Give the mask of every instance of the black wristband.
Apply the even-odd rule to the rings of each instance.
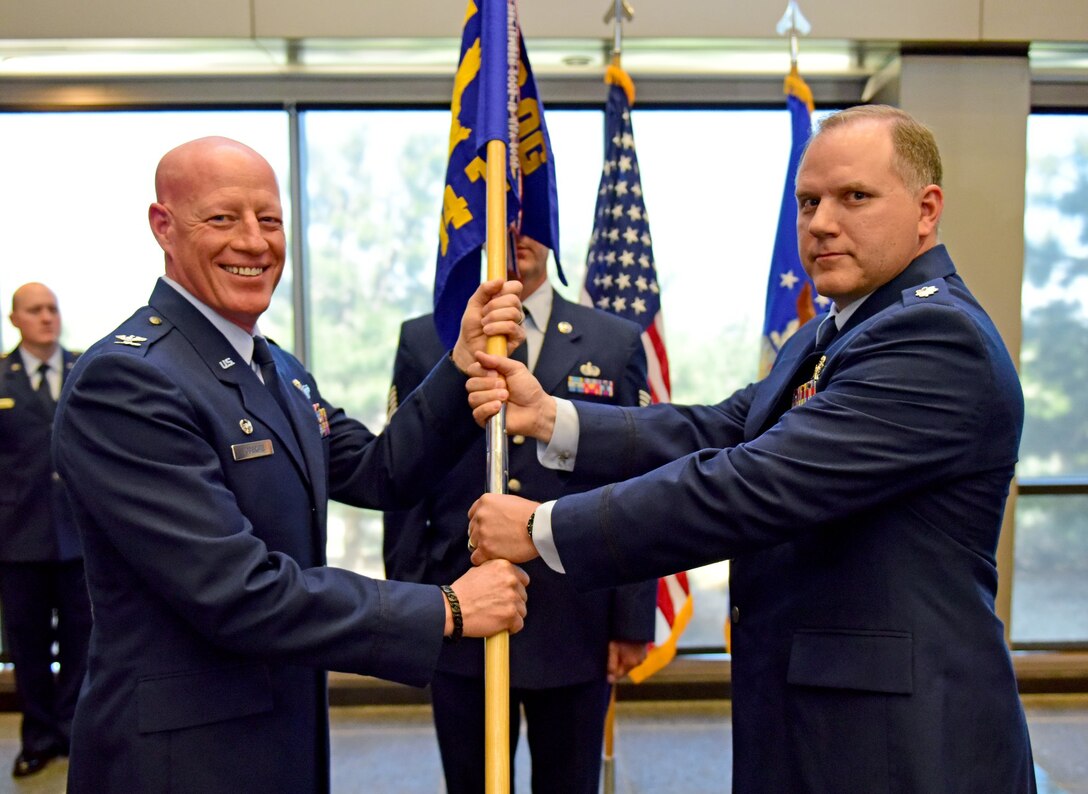
[[[462,638],[463,632],[463,618],[459,601],[455,593],[451,587],[447,585],[441,585],[440,588],[448,602],[451,610],[453,621],[453,629],[450,637],[444,637],[444,641],[448,643],[456,643]]]
[[[534,523],[535,517],[535,510],[530,516],[527,523],[527,531],[530,538],[532,538],[533,534]]]

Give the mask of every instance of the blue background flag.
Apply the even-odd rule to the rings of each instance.
[[[802,267],[799,255],[796,225],[797,207],[795,192],[795,181],[800,159],[811,132],[811,116],[814,106],[811,90],[794,68],[784,82],[792,130],[791,147],[769,274],[759,372],[761,378],[769,372],[780,348],[798,328],[828,306],[828,300],[817,295],[812,281]]]
[[[444,192],[434,291],[435,325],[444,344],[451,347],[456,340],[464,307],[480,280],[481,249],[486,242],[486,146],[490,140],[502,140],[507,146],[507,224],[552,249],[559,265],[558,207],[554,164],[543,111],[517,21],[514,0],[469,0],[452,98],[448,164]],[[561,268],[559,277],[566,284]]]

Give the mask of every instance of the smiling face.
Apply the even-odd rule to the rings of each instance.
[[[885,120],[860,119],[821,132],[812,139],[799,168],[796,182],[798,243],[801,262],[821,295],[831,298],[840,308],[870,293],[902,272],[915,258],[937,244],[937,224],[944,202],[940,187],[932,183],[914,191],[906,185],[896,165],[891,123]]]
[[[156,174],[157,201],[148,209],[151,228],[166,256],[166,275],[225,318],[250,332],[268,305],[284,268],[286,244],[278,186],[271,166],[255,151],[237,142],[222,138],[206,138],[181,145],[163,157]]]

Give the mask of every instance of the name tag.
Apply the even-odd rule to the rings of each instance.
[[[15,400],[12,398],[5,397],[0,399],[0,410],[9,409],[14,408],[15,404]]]
[[[241,461],[268,456],[274,454],[273,445],[270,439],[263,440],[231,445],[232,454],[235,461]]]

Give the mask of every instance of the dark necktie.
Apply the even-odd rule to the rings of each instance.
[[[254,336],[253,361],[258,365],[265,386],[279,405],[286,416],[291,418],[286,395],[283,389],[270,348],[265,338],[260,336]]]
[[[513,351],[510,356],[513,360],[518,361],[524,364],[528,367],[528,342],[526,340]]]
[[[36,389],[36,391],[42,403],[52,415],[55,412],[56,404],[53,398],[49,382],[47,377],[47,373],[50,368],[49,363],[43,362],[38,369],[39,379]]]
[[[839,329],[835,317],[828,315],[821,323],[817,331],[815,346],[814,350],[817,352],[825,350],[830,344],[837,334]]]

